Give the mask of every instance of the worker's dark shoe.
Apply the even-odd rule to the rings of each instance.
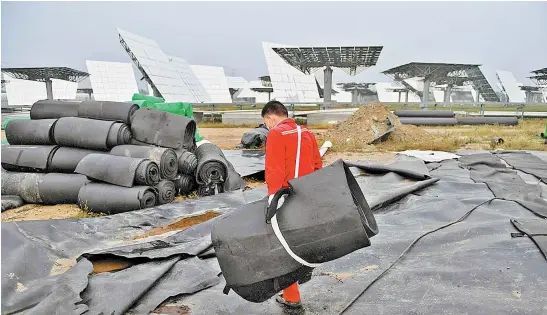
[[[282,295],[278,295],[277,297],[276,295],[276,302],[277,302],[282,305],[282,306],[288,310],[299,310],[303,308],[301,302],[289,302],[284,299]]]

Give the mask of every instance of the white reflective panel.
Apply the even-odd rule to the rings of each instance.
[[[262,44],[269,74],[271,78],[272,86],[274,90],[272,98],[282,102],[316,102],[320,101],[319,95],[313,74],[307,75],[285,62],[279,55],[272,50],[273,47],[292,47],[290,46],[263,42]]]
[[[526,98],[525,91],[520,89],[514,76],[511,72],[496,70],[497,77],[501,84],[508,98],[508,102],[524,102]]]
[[[234,99],[249,99],[254,98],[255,103],[267,103],[269,100],[269,96],[267,92],[257,92],[252,90],[251,88],[258,88],[262,87],[262,85],[261,81],[251,81],[247,83],[246,83],[244,87],[240,88],[236,94],[234,95]]]
[[[211,102],[224,103],[232,103],[231,95],[229,91],[228,82],[225,75],[224,69],[221,67],[212,66],[194,65],[189,66],[193,72],[197,77],[205,89],[205,90],[211,99]]]
[[[236,77],[226,76],[229,88],[236,89],[244,88],[248,86],[248,84],[247,80],[242,77]]]
[[[118,29],[116,29],[138,62],[154,84],[166,102],[196,102],[196,99],[171,62],[168,57],[161,49],[155,41]]]
[[[76,97],[76,95],[78,84],[79,83],[67,81],[64,80],[52,79],[52,84],[53,98],[56,99],[74,100]]]
[[[86,60],[87,69],[90,74],[91,87],[92,87],[94,95],[94,99],[98,101],[118,101],[123,102],[131,100],[134,93],[138,93],[139,91],[131,63],[124,63]]]
[[[187,61],[181,58],[171,56],[167,56],[183,80],[187,85],[189,87],[190,91],[197,102],[209,102],[212,100],[205,88],[191,68]]]
[[[39,82],[26,80],[22,80],[13,78],[8,75],[5,75],[6,85],[7,101],[10,106],[27,105],[32,105],[37,101],[47,99],[47,95],[46,86],[44,82]]]
[[[377,92],[379,102],[399,102],[399,92],[394,92],[393,89],[400,89],[404,87],[398,84],[390,83],[376,83],[375,87]],[[419,96],[412,92],[408,92],[408,102],[420,102],[421,100]],[[405,102],[406,94],[405,92],[400,92],[400,102]]]
[[[445,92],[441,90],[434,90],[433,93],[435,102],[444,102],[444,96]]]

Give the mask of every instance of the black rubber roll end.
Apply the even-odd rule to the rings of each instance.
[[[159,183],[161,179],[160,176],[160,171],[158,165],[154,162],[147,160],[145,160],[138,166],[135,175],[135,185],[153,186]]]
[[[190,175],[186,175],[184,174],[175,180],[176,191],[180,194],[183,195],[187,195],[194,191],[196,185],[194,177]]]
[[[185,174],[190,175],[195,173],[197,167],[198,161],[196,155],[193,153],[188,151],[184,151],[180,156],[178,160],[179,166],[179,171],[183,174]]]
[[[155,187],[158,193],[156,203],[157,201],[157,205],[160,205],[170,203],[174,201],[176,193],[176,189],[175,184],[173,181],[165,180],[161,180]]]

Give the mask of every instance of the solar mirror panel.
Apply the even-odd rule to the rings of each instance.
[[[230,94],[227,80],[225,74],[224,69],[221,67],[212,66],[194,65],[189,66],[193,72],[199,80],[205,89],[210,98],[212,102],[225,103],[232,103],[232,99]]]
[[[86,63],[88,70],[95,100],[100,101],[128,101],[132,99],[132,95],[139,92],[132,65],[127,63],[96,61],[87,60]]]
[[[150,79],[150,84],[157,89],[166,102],[196,102],[196,100],[187,84],[184,82],[179,73],[166,55],[155,41],[118,29],[122,44],[137,67],[146,76]]]
[[[207,92],[203,85],[193,71],[187,61],[181,58],[170,56],[168,56],[171,62],[183,80],[188,86],[193,96],[197,102],[208,102],[212,101],[211,97]]]
[[[509,102],[525,102],[525,92],[520,89],[517,84],[516,78],[514,77],[513,73],[506,71],[496,71],[497,76],[503,88],[507,95]]]

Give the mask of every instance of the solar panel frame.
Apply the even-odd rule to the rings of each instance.
[[[110,62],[100,61],[86,60],[86,64],[88,71],[90,74],[90,81],[93,92],[94,99],[98,101],[118,101],[122,102],[131,100],[134,93],[138,93],[139,89],[137,83],[131,63]]]
[[[173,64],[155,41],[142,37],[120,29],[117,29],[121,43],[124,48],[137,67],[151,86],[159,92],[166,102],[196,102],[197,100],[193,95],[189,87],[183,80],[179,73],[175,68]]]
[[[521,103],[525,102],[526,97],[525,92],[521,90],[517,83],[516,79],[512,72],[499,70],[496,71],[496,75],[502,87],[508,98],[508,102],[516,102]]]

